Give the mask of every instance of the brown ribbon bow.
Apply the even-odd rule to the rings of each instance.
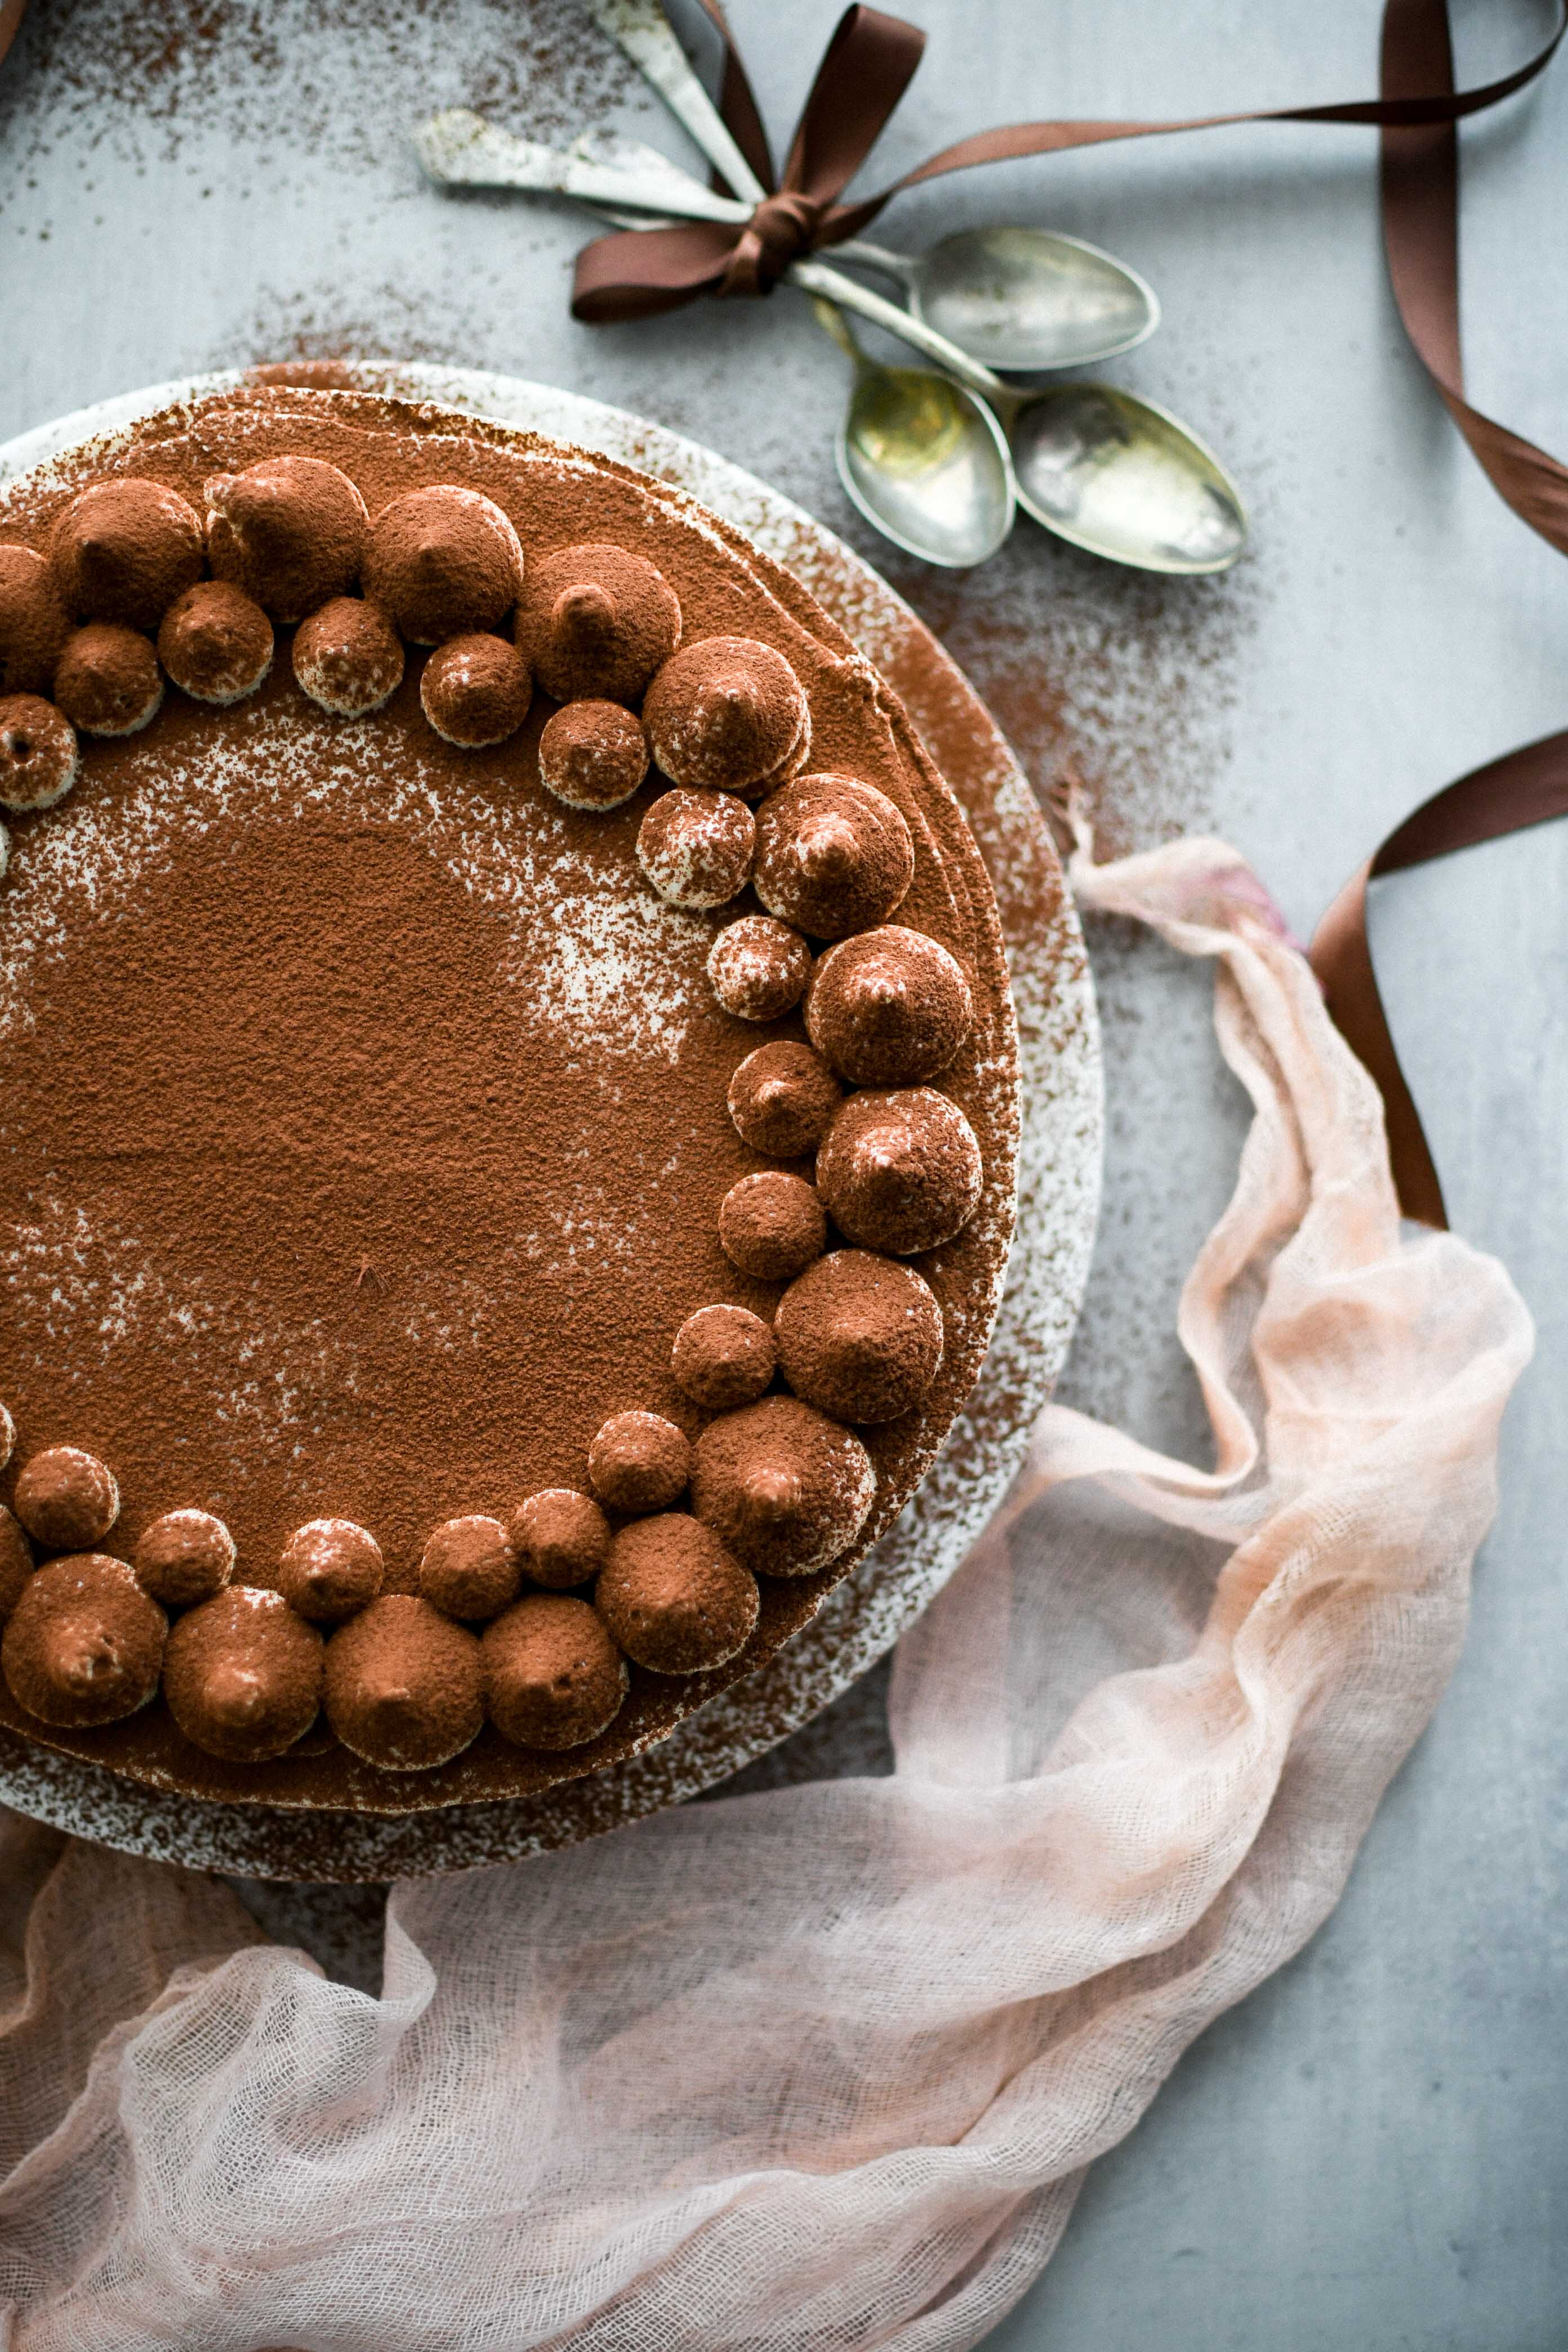
[[[917,26],[865,5],[847,7],[829,41],[795,131],[782,179],[775,185],[771,155],[752,90],[717,0],[700,0],[725,41],[720,110],[758,180],[771,191],[742,226],[700,222],[608,235],[587,246],[577,257],[573,315],[590,324],[617,321],[671,310],[702,295],[766,294],[792,260],[859,234],[897,194],[926,181],[976,165],[1135,138],[1258,121],[1440,128],[1500,102],[1544,71],[1568,27],[1568,6],[1560,6],[1558,26],[1547,45],[1515,72],[1475,89],[1456,94],[1451,74],[1430,73],[1431,88],[1402,87],[1380,99],[1180,121],[1036,121],[998,127],[944,148],[878,194],[849,204],[838,201],[885,128],[921,62],[926,37]],[[1429,13],[1390,0],[1384,25],[1394,18]],[[1435,58],[1435,45],[1415,34],[1406,47]],[[1447,50],[1446,8],[1437,9]]]
[[[1384,0],[1379,100],[1175,121],[1028,122],[982,132],[944,149],[877,194],[850,205],[838,201],[909,85],[925,44],[918,28],[861,5],[847,10],[826,52],[792,144],[783,180],[742,227],[706,224],[603,237],[579,256],[574,313],[584,320],[621,320],[679,307],[701,293],[766,293],[793,257],[859,233],[900,190],[971,165],[1141,137],[1254,121],[1345,123],[1381,130],[1383,226],[1394,291],[1409,337],[1458,428],[1500,496],[1552,546],[1568,553],[1568,467],[1470,405],[1465,396],[1458,331],[1458,121],[1506,100],[1546,69],[1568,29],[1568,0],[1559,0],[1552,38],[1517,70],[1469,91],[1456,91],[1447,0]],[[1436,794],[1405,820],[1341,892],[1320,924],[1310,953],[1332,1017],[1383,1089],[1395,1184],[1407,1214],[1436,1226],[1447,1222],[1436,1171],[1394,1046],[1373,968],[1364,921],[1368,881],[1568,813],[1568,730],[1493,761]],[[771,157],[753,95],[717,0],[701,0],[726,43],[721,111],[760,182],[773,188]]]
[[[572,309],[575,318],[597,323],[650,315],[682,306],[701,295],[767,294],[792,260],[853,233],[837,199],[868,156],[921,62],[926,37],[913,26],[861,5],[847,8],[828,43],[793,140],[782,181],[775,186],[771,155],[751,86],[720,10],[703,0],[725,40],[725,74],[719,106],[742,153],[769,194],[742,226],[694,222],[664,228],[624,232],[596,240],[578,256]],[[847,213],[871,217],[863,205]]]

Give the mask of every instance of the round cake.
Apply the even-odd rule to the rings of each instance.
[[[799,586],[691,500],[604,458],[384,400],[262,386],[163,413],[26,481],[0,513],[0,782],[10,861],[0,896],[0,1269],[9,1318],[0,1387],[14,1431],[0,1549],[0,1717],[11,1730],[160,1789],[222,1801],[391,1813],[531,1794],[641,1749],[797,1633],[902,1508],[971,1389],[992,1327],[1011,1229],[1017,1124],[1016,1045],[995,908],[974,842],[891,693]]]

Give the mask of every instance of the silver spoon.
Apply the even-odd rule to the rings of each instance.
[[[1227,570],[1244,551],[1249,528],[1240,494],[1212,451],[1167,410],[1115,386],[1073,382],[1026,394],[987,394],[1008,431],[1020,504],[1050,531],[1083,550],[1134,568],[1173,575],[1197,575]]]
[[[959,383],[982,396],[1006,434],[1019,505],[1049,531],[1090,552],[1131,567],[1172,575],[1194,575],[1229,569],[1246,547],[1248,525],[1240,495],[1212,451],[1167,411],[1116,386],[1078,382],[1040,389],[1007,386],[988,369],[929,331],[928,350]],[[837,302],[843,278],[813,260],[794,265],[791,282]],[[852,307],[913,342],[915,320],[864,294]],[[896,471],[900,457],[885,435],[879,440],[884,467]]]
[[[617,220],[638,226],[671,216],[738,221],[749,218],[752,207],[719,195],[661,153],[638,142],[619,140],[608,153],[591,152],[583,139],[565,150],[520,138],[466,108],[451,108],[427,118],[412,133],[412,142],[428,175],[443,185],[504,187],[566,195]]]
[[[920,256],[907,256],[864,240],[847,240],[827,249],[835,260],[857,264],[892,278],[904,288],[910,310],[971,355],[996,369],[1022,371],[1093,364],[1132,350],[1155,331],[1162,313],[1153,290],[1138,273],[1090,244],[1070,236],[1027,226],[994,226],[957,232]]]
[[[1016,511],[1016,491],[1007,442],[993,413],[975,394],[934,371],[886,368],[866,355],[837,304],[819,297],[813,304],[821,325],[855,365],[856,383],[835,443],[838,474],[851,501],[885,538],[927,562],[949,568],[971,568],[996,551],[1010,532]]]
[[[710,163],[720,172],[738,197],[746,199],[746,215],[767,194],[692,68],[658,0],[587,0],[588,11],[599,26],[635,63]]]

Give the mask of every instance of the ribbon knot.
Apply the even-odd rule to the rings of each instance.
[[[715,291],[720,297],[763,295],[769,291],[792,261],[815,249],[826,207],[798,191],[780,190],[760,202],[731,250]]]
[[[600,323],[647,316],[681,307],[700,295],[765,295],[795,258],[856,233],[887,197],[849,207],[838,200],[872,149],[921,62],[925,37],[917,27],[866,5],[847,7],[828,43],[798,122],[782,178],[776,178],[755,101],[726,33],[727,69],[721,110],[766,194],[745,223],[736,226],[700,221],[663,228],[626,231],[597,239],[579,254],[572,309],[579,320]],[[703,0],[722,32],[725,28],[715,0]]]

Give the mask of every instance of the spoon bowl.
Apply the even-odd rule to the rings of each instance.
[[[850,308],[923,350],[942,366],[949,391],[974,394],[1005,448],[1008,484],[1018,504],[1047,530],[1109,561],[1169,575],[1223,572],[1247,546],[1247,522],[1239,493],[1211,450],[1168,412],[1113,385],[1081,382],[1045,388],[1011,385],[921,320],[812,258],[791,265],[787,278],[815,297],[819,319],[858,367],[858,383],[868,373],[929,383],[923,373],[875,369],[856,343],[843,312]],[[939,544],[993,547],[1005,535],[987,508],[966,534],[951,504],[967,485],[962,467],[942,472],[928,535],[911,536],[925,478],[918,462],[921,435],[904,465],[899,432],[920,413],[885,400],[858,453],[840,448],[840,472],[851,495],[877,527],[929,560],[956,564],[982,560],[973,553],[932,552]]]
[[[832,249],[834,259],[860,263],[894,278],[904,287],[910,312],[977,360],[1003,371],[1028,371],[1092,364],[1130,351],[1153,334],[1162,315],[1154,292],[1138,273],[1092,245],[1073,237],[1027,226],[995,226],[952,233],[920,257],[905,256],[863,241],[848,241]]]
[[[1080,548],[1127,565],[1173,575],[1196,575],[1225,571],[1239,558],[1247,540],[1247,520],[1239,494],[1211,451],[1167,411],[1110,385],[1079,383],[1057,386],[1010,401],[1005,412],[1020,504],[1048,530]]]
[[[944,568],[971,568],[996,551],[1012,529],[1017,505],[1007,439],[992,411],[964,386],[931,371],[887,367],[871,361],[855,340],[844,317],[830,301],[815,300],[818,320],[856,367],[855,383],[835,443],[837,469],[847,496],[877,530],[910,553]]]
[[[837,436],[837,453],[839,475],[853,502],[886,538],[926,562],[950,568],[972,568],[997,551],[1013,527],[1016,496],[1005,436],[976,396],[931,372],[880,368],[866,371],[857,383]]]

